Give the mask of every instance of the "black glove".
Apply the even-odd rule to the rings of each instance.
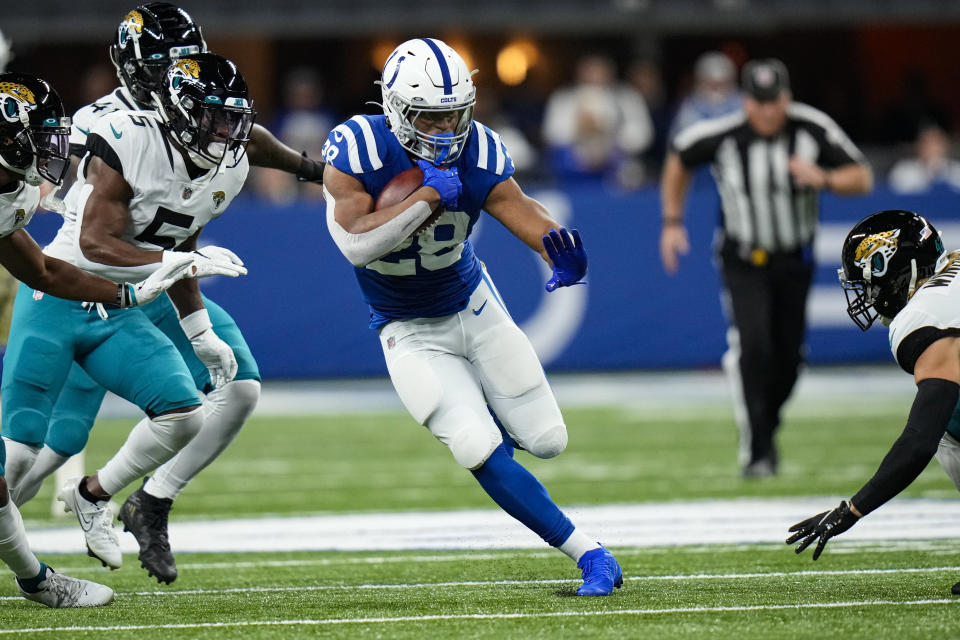
[[[316,161],[308,157],[305,151],[301,153],[301,163],[299,168],[296,173],[297,180],[301,182],[314,182],[322,185],[322,179],[325,163]]]
[[[799,554],[815,541],[820,539],[813,553],[813,560],[817,560],[829,539],[846,531],[854,525],[859,518],[851,512],[847,501],[841,501],[840,505],[832,511],[820,513],[812,517],[797,523],[790,527],[788,531],[794,533],[785,542],[791,544],[803,539],[794,551]]]

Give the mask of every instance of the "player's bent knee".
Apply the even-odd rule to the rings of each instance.
[[[503,440],[498,432],[494,438],[487,429],[466,428],[460,429],[451,439],[448,445],[457,463],[469,470],[474,470],[482,466]]]
[[[550,458],[559,455],[566,447],[568,438],[564,420],[554,397],[548,386],[544,385],[542,388],[530,394],[519,401],[514,400],[499,404],[495,409],[503,420],[508,431],[521,447],[538,458]]]
[[[935,456],[946,474],[951,480],[957,489],[960,490],[960,442],[950,434],[946,433],[942,438]]]
[[[393,362],[388,364],[391,379],[400,398],[409,413],[420,424],[424,426],[439,406],[443,396],[443,390],[441,382],[435,372],[423,358],[417,355],[402,356]]]
[[[82,451],[88,442],[91,425],[82,417],[75,419],[62,417],[51,424],[44,444],[60,456],[69,457],[75,455]]]
[[[557,456],[565,450],[568,442],[568,437],[565,425],[561,423],[548,428],[540,433],[528,446],[526,450],[533,455],[539,458],[547,459]]]
[[[229,394],[228,399],[231,404],[241,408],[248,409],[251,413],[259,401],[261,393],[261,384],[259,380],[251,379],[245,379],[241,380],[235,380],[224,386],[229,387]]]
[[[261,386],[259,380],[249,379],[234,380],[206,394],[208,404],[215,406],[214,410],[229,407],[234,411],[249,415],[255,408],[260,398]]]
[[[5,438],[29,446],[38,448],[42,446],[48,430],[48,414],[26,407],[8,410],[5,417],[3,430]]]
[[[197,435],[203,425],[203,412],[202,407],[198,406],[188,411],[168,413],[155,417],[149,421],[150,428],[154,433],[159,441],[173,450],[179,450]]]
[[[442,412],[431,419],[427,426],[435,436],[448,447],[458,464],[469,470],[473,470],[482,466],[502,441],[502,437],[489,415],[478,415],[468,407],[456,406]]]

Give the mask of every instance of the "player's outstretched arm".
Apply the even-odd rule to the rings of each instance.
[[[558,229],[561,225],[553,218],[542,204],[524,193],[517,182],[512,177],[499,183],[492,188],[482,208],[499,221],[514,235],[542,257],[547,262],[552,263],[543,244],[542,238],[552,229]]]
[[[825,512],[794,525],[788,530],[794,534],[786,540],[789,545],[802,539],[795,552],[800,553],[813,542],[819,540],[812,559],[817,559],[830,538],[849,529],[859,518],[868,514],[897,495],[913,482],[927,466],[936,453],[960,397],[960,337],[946,337],[938,340],[926,348],[916,362],[914,369],[917,391],[905,429],[885,457],[873,477],[854,495],[849,504],[842,502],[840,507],[832,512]]]
[[[316,161],[308,157],[305,152],[297,152],[280,141],[268,130],[260,125],[254,125],[251,131],[250,138],[247,148],[247,153],[250,163],[255,166],[278,169],[295,175],[299,180],[319,183],[323,182],[324,163]]]
[[[68,263],[45,255],[29,234],[22,229],[0,239],[0,260],[13,276],[30,287],[61,298],[115,304],[122,307],[133,306],[151,301],[180,278],[184,277],[193,262],[193,257],[186,254],[163,265],[144,281],[133,285],[116,283],[84,271]]]

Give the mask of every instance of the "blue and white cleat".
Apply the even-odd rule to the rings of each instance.
[[[599,547],[584,554],[579,561],[577,566],[582,570],[583,584],[576,592],[578,596],[607,596],[612,594],[614,588],[620,588],[624,582],[621,568],[612,553],[603,547]]]

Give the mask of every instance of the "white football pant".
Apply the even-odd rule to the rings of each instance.
[[[567,443],[567,433],[560,411],[532,345],[510,316],[489,277],[484,272],[484,278],[473,292],[466,308],[457,314],[438,318],[424,318],[392,321],[380,328],[380,340],[392,382],[409,413],[450,449],[458,463],[468,469],[479,469],[502,441],[502,436],[487,409],[488,403],[510,436],[525,450],[540,458],[554,457],[563,451]]]

